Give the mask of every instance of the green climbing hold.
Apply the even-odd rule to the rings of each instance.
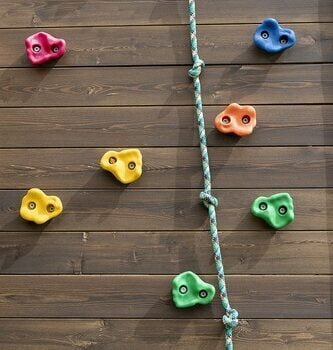
[[[172,292],[173,300],[177,308],[184,308],[191,307],[197,304],[203,304],[205,305],[211,303],[212,299],[213,299],[215,294],[215,290],[214,286],[201,280],[201,278],[194,273],[190,271],[186,271],[178,275],[173,279],[172,284]]]
[[[287,193],[280,193],[267,197],[261,196],[254,200],[251,207],[251,213],[255,216],[260,218],[264,220],[267,224],[276,229],[280,229],[284,227],[290,223],[294,221],[294,209],[293,200],[291,196]]]

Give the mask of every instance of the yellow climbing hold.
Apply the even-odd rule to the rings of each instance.
[[[44,192],[37,188],[31,188],[27,193],[22,199],[20,210],[20,215],[23,219],[34,222],[37,224],[42,224],[55,217],[59,215],[63,210],[62,201],[56,196],[47,196]]]
[[[142,172],[142,156],[141,152],[137,149],[127,149],[119,152],[115,151],[109,151],[105,153],[102,157],[100,162],[100,166],[104,169],[112,173],[117,179],[119,181],[124,184],[128,184],[133,182],[137,180],[141,176]]]

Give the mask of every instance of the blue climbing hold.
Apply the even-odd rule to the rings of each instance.
[[[260,49],[269,53],[278,53],[293,46],[296,42],[296,36],[293,30],[287,28],[283,28],[276,19],[271,18],[267,18],[257,27],[254,36],[254,44]]]

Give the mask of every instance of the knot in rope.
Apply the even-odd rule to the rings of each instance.
[[[233,329],[237,327],[239,322],[238,319],[238,314],[237,310],[233,309],[231,309],[226,312],[226,315],[223,316],[223,323],[227,326]]]
[[[209,205],[214,205],[212,206],[217,207],[218,205],[218,199],[209,193],[202,191],[200,194],[200,198],[208,209]]]
[[[188,73],[192,78],[196,78],[199,77],[202,71],[202,70],[205,66],[205,64],[203,60],[199,58],[194,62],[194,63],[192,67],[189,71]]]

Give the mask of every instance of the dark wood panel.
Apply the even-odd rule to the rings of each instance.
[[[287,182],[289,187],[298,188],[308,187],[319,188],[333,186],[330,175],[333,175],[333,147],[295,147],[291,148],[269,147],[258,147],[254,148],[240,147],[235,149],[223,147],[210,147],[209,152],[214,188],[284,188]],[[69,188],[118,189],[123,187],[111,174],[101,169],[99,163],[102,156],[108,149],[54,148],[50,149],[12,149],[0,150],[0,189],[25,189],[31,187],[55,188],[65,189]],[[144,164],[142,177],[130,186],[134,188],[202,188],[201,156],[199,148],[155,148],[141,148]]]
[[[89,190],[71,191],[56,190],[46,192],[50,194],[56,194],[62,199],[64,206],[64,211],[61,216],[42,226],[30,223],[20,218],[18,212],[22,196],[25,195],[25,191],[0,190],[0,213],[1,231],[33,231],[38,232],[47,231],[79,231],[102,230],[108,231],[127,230],[137,231],[144,230],[208,230],[207,211],[198,198],[199,190],[126,190],[122,190],[105,190],[93,191]],[[223,230],[268,230],[267,225],[261,220],[252,216],[250,212],[250,205],[257,196],[270,194],[285,191],[281,190],[215,190],[214,193],[220,201],[220,205],[217,210],[217,214],[220,221],[219,228]],[[287,227],[288,230],[333,230],[333,223],[330,219],[333,208],[332,190],[307,189],[301,190],[292,189],[287,191],[294,197],[296,216],[295,222]]]
[[[95,350],[121,350],[127,349],[136,350],[142,349],[151,350],[159,349],[164,350],[200,350],[204,349],[213,350],[224,347],[223,328],[220,320],[139,320],[99,319],[83,320],[75,320],[61,319],[57,320],[19,319],[0,319],[1,332],[0,337],[1,350],[15,350],[19,349],[30,350],[76,350],[80,348],[86,349],[90,347]],[[287,346],[289,350],[331,350],[331,320],[261,320],[247,319],[242,321],[234,333],[234,343],[238,350],[281,350],[281,346]]]
[[[66,108],[0,108],[0,147],[112,147],[171,146],[198,146],[197,129],[193,107],[163,107],[132,107]],[[333,105],[328,105],[298,106],[256,106],[258,123],[253,136],[240,138],[229,135],[222,135],[214,129],[214,117],[223,110],[224,106],[217,107],[210,106],[204,107],[209,146],[237,146],[333,145]]]
[[[108,0],[35,0],[29,3],[23,0],[0,1],[0,28],[29,27],[25,29],[1,29],[0,63],[0,128],[0,148],[15,147],[0,151],[0,187],[12,191],[0,190],[0,315],[8,319],[0,319],[0,348],[6,350],[59,350],[83,348],[112,349],[213,349],[223,346],[224,338],[220,318],[221,308],[217,297],[211,306],[185,310],[176,310],[170,298],[170,281],[177,272],[192,269],[212,283],[216,282],[209,232],[206,211],[198,199],[201,177],[199,148],[180,148],[198,146],[197,132],[193,112],[193,91],[187,71],[191,61],[189,52],[187,3],[180,0]],[[270,0],[210,0],[197,0],[201,56],[209,64],[202,77],[208,124],[209,146],[225,146],[210,149],[214,186],[225,189],[213,191],[221,202],[218,213],[221,235],[231,302],[243,319],[235,334],[236,349],[256,349],[325,350],[331,348],[332,288],[330,249],[332,242],[332,190],[315,188],[332,186],[332,149],[327,147],[230,148],[234,146],[332,146],[332,125],[333,65],[316,63],[332,61],[332,26],[328,22],[333,21],[333,3],[328,0],[291,0],[287,3]],[[296,204],[296,222],[284,231],[275,233],[248,212],[250,204],[257,195],[279,192],[272,187],[289,187]],[[126,189],[97,167],[99,156],[109,147],[144,147],[145,173],[141,180]],[[258,106],[258,128],[253,136],[240,140],[214,132],[212,121],[224,104],[231,102],[262,105],[279,104],[286,106]],[[292,22],[298,38],[297,46],[278,57],[264,55],[252,47],[252,34],[257,22],[272,15],[283,22]],[[31,186],[46,188],[63,198],[65,213],[46,225],[36,226],[19,219],[18,210],[23,190]],[[70,52],[60,60],[42,69],[29,68],[23,49],[23,39],[39,27],[67,39]],[[112,66],[184,65],[188,67],[101,67]],[[92,66],[97,68],[65,69],[71,66]],[[63,108],[67,106],[90,106],[94,108]],[[155,106],[161,107],[125,108],[125,106]],[[45,319],[19,319],[15,317],[40,317]],[[21,108],[51,106],[60,108]],[[35,274],[72,274],[62,276]]]
[[[1,297],[0,310],[2,317],[77,317],[104,318],[108,317],[117,318],[216,318],[221,316],[221,309],[220,300],[216,297],[211,305],[183,310],[175,308],[171,300],[170,289],[171,282],[174,276],[111,276],[19,276],[0,276],[0,293]],[[231,276],[227,277],[232,305],[239,311],[242,318],[330,318],[332,314],[330,294],[333,280],[330,276],[294,276]],[[216,276],[201,276],[208,282],[215,283]]]
[[[50,31],[54,36],[66,39],[69,49],[65,56],[56,63],[52,62],[50,66],[95,66],[115,65],[119,66],[134,65],[159,65],[188,64],[192,63],[189,44],[189,35],[187,26],[157,26],[139,27],[78,28],[50,29],[44,28],[39,30]],[[267,55],[254,47],[252,38],[256,25],[220,25],[198,26],[200,48],[200,56],[205,59],[206,64],[228,64],[275,63],[329,62],[333,60],[332,52],[333,48],[333,25],[314,23],[312,24],[297,24],[291,25],[297,34],[298,40],[297,46],[281,55]],[[9,29],[0,31],[1,38],[0,51],[4,54],[0,55],[0,67],[27,67],[31,66],[23,51],[23,44],[26,37],[36,32],[36,29]]]
[[[181,271],[192,270],[204,274],[215,274],[215,267],[212,254],[211,242],[209,234],[205,232],[168,232],[42,232],[0,232],[0,274],[98,274],[102,273],[121,274],[175,274]],[[333,232],[289,231],[276,233],[272,232],[242,231],[227,231],[221,233],[220,240],[222,247],[225,268],[228,274],[329,274],[331,270],[329,253],[333,242]]]
[[[83,249],[85,245],[83,238],[83,233],[75,233],[71,232],[61,233],[62,232],[52,233],[44,232],[41,234],[38,232],[20,232],[16,233],[13,232],[9,233],[0,233],[0,273],[16,274],[24,273],[39,274],[48,273],[65,274],[69,273],[78,274],[82,273],[83,264],[82,263],[84,255]]]
[[[90,106],[153,105],[193,105],[193,90],[187,67],[101,67],[97,68],[86,68],[68,69],[64,68],[50,69],[45,68],[33,69],[0,69],[0,107],[39,106]],[[234,102],[256,104],[333,103],[333,65],[329,64],[319,65],[287,65],[265,65],[247,66],[239,65],[207,67],[203,76],[203,100],[205,104],[222,104]]]
[[[107,1],[99,0],[79,0],[75,1],[61,0],[34,0],[28,2],[24,0],[12,0],[0,2],[0,18],[2,27],[10,27],[25,26],[29,27],[46,26],[114,25],[157,24],[175,24],[188,22],[187,2],[182,0],[169,0],[165,1],[155,0],[135,0],[127,1],[111,0]],[[197,0],[198,22],[203,23],[240,23],[259,22],[266,17],[277,17],[281,21],[304,22],[333,21],[333,8],[330,0],[291,0],[287,3],[273,0],[249,0],[245,2],[241,0],[226,0],[222,2],[218,0]]]

